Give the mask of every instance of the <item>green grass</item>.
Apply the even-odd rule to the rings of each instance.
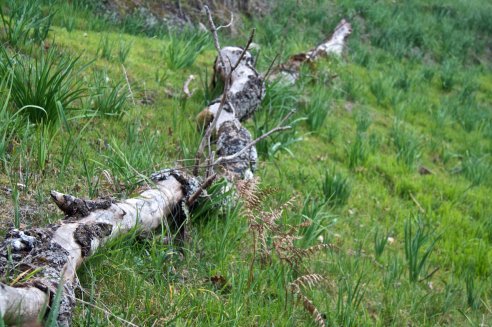
[[[257,30],[255,42],[262,46],[256,67],[264,73],[277,52],[282,59],[311,47],[329,35],[342,16],[354,24],[347,55],[339,60],[325,59],[304,70],[298,85],[288,87],[277,83],[267,85],[265,100],[248,127],[256,137],[274,127],[292,110],[296,110],[289,123],[294,128],[259,142],[261,188],[272,190],[263,202],[262,211],[274,210],[294,196],[293,204],[277,221],[286,230],[307,220],[312,224],[301,228],[295,244],[303,249],[323,243],[335,246],[315,254],[295,269],[277,259],[262,262],[253,250],[254,240],[240,203],[224,205],[220,183],[210,190],[211,198],[192,214],[191,239],[182,248],[161,242],[168,233],[164,228],[143,241],[135,233],[111,242],[87,261],[78,273],[83,288],[77,296],[91,305],[77,302],[74,326],[125,325],[120,318],[139,325],[212,326],[278,325],[283,326],[315,325],[311,317],[286,289],[287,285],[308,271],[324,275],[326,282],[304,292],[332,326],[398,326],[479,325],[492,320],[492,212],[491,195],[492,137],[492,68],[487,46],[491,43],[491,4],[476,0],[393,2],[288,0],[261,19],[244,17],[236,35],[220,34],[222,45],[243,45],[253,25]],[[0,186],[13,190],[9,193],[0,192],[0,235],[10,226],[55,224],[61,218],[49,201],[49,190],[55,189],[83,197],[112,196],[124,198],[137,193],[142,178],[163,167],[189,166],[201,139],[193,119],[218,92],[208,89],[215,54],[210,37],[191,30],[180,34],[160,26],[148,27],[139,12],[116,24],[92,13],[93,7],[79,1],[55,2],[48,40],[53,43],[48,51],[34,41],[32,28],[9,43],[1,58],[0,97]],[[182,86],[190,74],[200,77],[191,85],[195,95],[183,101]],[[11,39],[9,28],[0,30],[3,41]],[[23,96],[31,79],[33,97]],[[421,176],[419,166],[426,167],[433,173]],[[50,15],[46,3],[39,20]],[[61,125],[57,102],[63,105]],[[12,11],[4,8],[5,19],[10,19]],[[271,235],[266,244],[271,247],[276,235]],[[46,114],[56,123],[47,125]]]

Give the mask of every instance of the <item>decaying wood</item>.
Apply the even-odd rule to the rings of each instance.
[[[341,56],[346,45],[346,41],[348,37],[352,32],[351,24],[344,19],[342,19],[331,36],[314,48],[306,52],[293,55],[284,63],[274,68],[273,72],[269,77],[270,80],[279,79],[279,78],[288,83],[293,84],[296,82],[299,77],[300,69],[302,65],[312,63],[320,58],[332,55],[337,56]]]
[[[176,216],[183,216],[184,206],[193,204],[201,193],[216,177],[209,170],[202,185],[199,178],[193,177],[175,169],[166,169],[150,176],[155,184],[137,197],[117,202],[111,199],[85,200],[53,191],[51,195],[54,202],[66,215],[66,219],[43,228],[32,228],[23,230],[11,229],[0,246],[0,274],[15,282],[10,285],[0,284],[0,313],[7,324],[30,324],[36,322],[44,309],[52,307],[57,288],[62,290],[58,318],[59,326],[69,326],[75,302],[74,290],[77,285],[76,271],[83,261],[108,241],[135,228],[148,231],[164,225],[169,232],[169,224],[176,221]],[[219,175],[231,179],[252,177],[258,157],[255,146],[258,141],[274,132],[289,128],[281,125],[254,141],[248,130],[242,126],[241,122],[252,116],[264,97],[265,89],[264,78],[255,70],[253,57],[248,51],[252,36],[245,47],[228,47],[220,48],[217,35],[217,30],[210,13],[206,7],[218,54],[214,66],[215,75],[223,80],[225,86],[222,95],[201,112],[208,130],[197,153],[201,156],[205,147],[209,147],[208,167],[220,165],[222,169]],[[297,78],[299,65],[332,53],[340,55],[345,40],[351,31],[350,24],[343,20],[329,39],[306,53],[292,56],[288,63],[279,66],[270,77],[280,74],[288,74],[294,82]],[[215,151],[212,151],[211,136],[215,138]],[[185,93],[189,93],[187,82],[184,88]],[[30,276],[26,281],[22,276]]]
[[[221,79],[224,83],[223,94],[202,111],[199,117],[206,117],[207,128],[196,155],[194,175],[197,175],[201,156],[206,146],[209,148],[209,167],[213,170],[215,160],[210,158],[211,150],[211,138],[213,133],[216,137],[216,154],[220,157],[225,157],[233,155],[247,147],[248,151],[243,151],[232,160],[221,160],[220,164],[225,170],[224,174],[232,178],[243,177],[250,178],[255,169],[258,156],[254,146],[249,145],[252,141],[252,137],[249,131],[241,125],[242,121],[252,116],[264,97],[265,89],[264,80],[255,68],[253,58],[248,49],[254,36],[254,29],[244,49],[240,47],[228,47],[220,48],[216,27],[208,7],[205,7],[214,41],[215,46],[218,52],[214,67],[214,76]]]
[[[75,272],[82,262],[108,240],[114,238],[135,228],[148,231],[169,223],[166,218],[178,214],[182,205],[189,195],[194,194],[200,186],[198,180],[176,170],[165,170],[151,176],[155,183],[154,187],[141,193],[139,197],[113,203],[105,203],[104,207],[87,205],[92,201],[81,200],[69,195],[53,192],[53,200],[68,216],[75,212],[76,216],[47,227],[23,230],[11,229],[0,247],[0,275],[13,278],[26,271],[38,271],[33,278],[14,287],[0,284],[0,312],[7,324],[22,324],[35,321],[45,305],[50,306],[59,284],[63,279],[63,289],[58,320],[59,325],[68,326],[71,320],[72,310],[75,304],[74,288],[77,284]],[[84,210],[72,209],[78,204]],[[83,212],[86,217],[81,217]]]

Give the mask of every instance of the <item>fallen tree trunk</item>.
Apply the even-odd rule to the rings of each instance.
[[[346,40],[352,32],[352,25],[344,19],[342,19],[335,29],[331,36],[321,43],[309,51],[293,55],[284,63],[277,66],[273,69],[269,79],[274,80],[279,78],[288,83],[293,84],[296,82],[299,77],[300,69],[302,65],[312,63],[320,58],[332,55],[335,56],[341,56],[346,45]]]
[[[77,285],[76,271],[82,262],[108,241],[133,229],[152,230],[164,224],[166,229],[177,219],[179,224],[182,219],[182,207],[201,192],[200,180],[176,169],[167,169],[152,175],[151,179],[155,184],[136,198],[115,202],[105,199],[93,201],[80,199],[53,191],[52,199],[66,215],[66,219],[57,224],[23,230],[11,229],[0,247],[0,273],[13,281],[10,286],[0,283],[0,313],[7,324],[25,324],[37,322],[45,308],[53,308],[56,291],[61,291],[60,303],[57,320],[60,326],[70,326],[75,300],[74,291]],[[224,82],[225,86],[223,95],[204,109],[201,115],[210,133],[204,137],[203,145],[209,148],[208,166],[221,165],[221,175],[231,180],[239,178],[251,178],[257,159],[255,144],[248,130],[242,126],[241,122],[254,114],[264,95],[264,80],[254,67],[254,60],[246,48],[226,47],[220,50],[214,66],[215,72]],[[314,61],[322,50],[330,48],[326,42],[308,52]],[[216,140],[215,152],[210,152],[212,131]],[[282,127],[268,132],[264,137]],[[25,276],[31,276],[26,280],[21,280]],[[205,183],[211,183],[209,178]]]
[[[0,312],[7,324],[23,324],[37,321],[44,308],[53,306],[53,300],[58,288],[63,286],[57,324],[69,327],[75,302],[74,290],[77,285],[76,271],[83,261],[109,240],[136,228],[144,230],[151,230],[174,220],[180,215],[181,206],[200,189],[199,180],[176,169],[168,169],[152,175],[151,178],[155,183],[154,187],[141,193],[139,197],[114,203],[108,200],[89,201],[52,191],[52,199],[67,216],[61,223],[43,228],[36,228],[24,230],[11,229],[0,247],[0,274],[8,276],[13,280],[18,276],[37,271],[34,277],[23,283],[16,283],[14,287],[0,284]],[[220,51],[220,57],[225,57],[224,65],[219,64],[216,59],[215,69],[222,78],[229,79],[231,87],[224,90],[223,110],[215,127],[217,138],[216,152],[221,157],[237,153],[251,142],[251,134],[241,125],[240,120],[252,114],[261,101],[264,88],[263,81],[252,65],[252,55],[239,47],[226,47]],[[257,158],[254,146],[233,160],[221,160],[222,175],[232,179],[251,174]],[[213,115],[217,115],[221,103],[213,102],[207,109]]]
[[[154,175],[155,187],[141,193],[139,197],[115,203],[107,202],[105,207],[91,209],[85,201],[53,191],[52,196],[55,203],[71,217],[59,223],[43,228],[34,228],[21,231],[16,229],[10,230],[0,248],[0,274],[13,276],[38,270],[34,277],[23,283],[19,283],[12,287],[0,284],[0,311],[6,324],[22,324],[36,321],[45,306],[51,306],[58,287],[63,286],[58,317],[59,326],[70,326],[72,311],[75,304],[74,288],[77,286],[76,271],[83,261],[109,240],[136,228],[144,230],[152,230],[166,222],[165,218],[178,214],[180,203],[199,188],[197,180],[176,170],[166,170]],[[86,217],[80,219],[76,213],[88,213]]]

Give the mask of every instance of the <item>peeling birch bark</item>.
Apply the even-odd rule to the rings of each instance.
[[[165,170],[151,176],[156,183],[154,188],[142,192],[139,197],[113,203],[104,203],[103,207],[97,206],[91,207],[92,201],[81,200],[69,195],[53,192],[52,197],[56,204],[66,213],[71,215],[75,212],[79,216],[70,218],[59,223],[42,228],[34,228],[22,231],[15,229],[10,230],[0,247],[0,274],[14,278],[24,272],[40,271],[32,278],[13,287],[0,284],[0,312],[7,324],[25,324],[35,322],[45,306],[49,307],[61,280],[63,280],[63,289],[58,320],[59,326],[69,326],[75,301],[74,289],[77,284],[76,271],[83,261],[109,240],[137,228],[147,231],[154,229],[163,224],[168,224],[166,218],[178,212],[184,200],[190,195],[196,192],[199,186],[199,181],[175,170]],[[85,218],[80,216],[81,211],[86,213]],[[81,209],[75,209],[77,203]]]
[[[348,37],[352,32],[352,25],[344,19],[342,19],[335,29],[333,33],[330,37],[314,48],[306,52],[293,55],[284,63],[274,68],[273,73],[269,76],[269,80],[273,80],[280,79],[289,84],[294,84],[299,77],[300,67],[306,63],[312,63],[320,58],[332,55],[335,56],[341,56],[346,45],[346,41]]]
[[[265,87],[262,77],[255,69],[252,55],[247,51],[243,54],[243,48],[237,47],[224,47],[215,61],[214,69],[215,75],[225,80],[230,77],[230,86],[226,91],[226,99],[215,126],[216,144],[216,152],[219,157],[225,157],[237,153],[252,141],[252,137],[249,131],[241,125],[241,122],[252,116],[264,97]],[[256,149],[253,145],[252,147],[233,160],[224,160],[221,164],[227,174],[233,178],[250,178],[255,170],[258,157]],[[200,115],[207,116],[207,122],[211,122],[220,110],[222,100],[221,96],[204,109]],[[223,58],[224,64],[222,64],[219,58]]]

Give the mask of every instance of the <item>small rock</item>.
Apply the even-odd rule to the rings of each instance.
[[[420,175],[428,175],[432,174],[432,171],[426,167],[424,166],[420,166],[418,171]]]
[[[388,237],[387,240],[388,244],[390,244],[390,245],[394,243],[395,241],[396,240],[392,237]]]

